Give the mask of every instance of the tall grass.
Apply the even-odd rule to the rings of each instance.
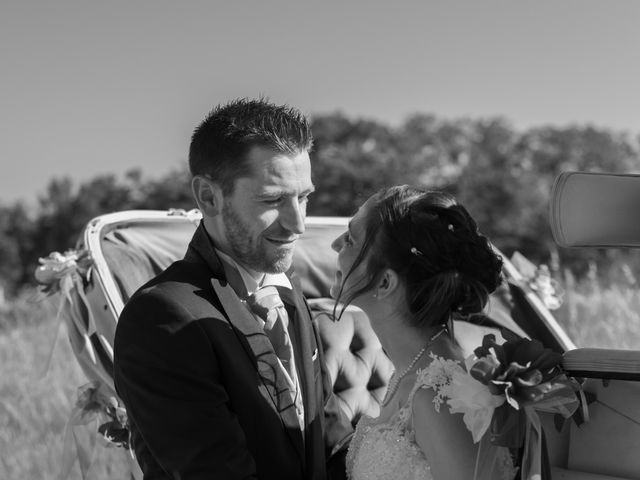
[[[33,293],[21,298],[13,305],[5,305],[0,312],[0,348],[0,480],[55,480],[61,471],[65,426],[75,401],[77,388],[87,382],[76,362],[62,326],[48,372],[44,376],[44,371],[57,327],[54,321],[55,309],[40,302],[32,302]],[[129,478],[129,462],[126,453],[120,449],[108,449],[98,445],[95,451],[95,458],[88,476],[94,480],[124,480]],[[82,478],[77,463],[68,479],[75,480]]]
[[[552,313],[578,347],[589,347],[640,350],[640,285],[627,264],[614,265],[608,272],[600,272],[593,263],[587,275],[577,280],[570,271],[564,270],[561,281],[565,290],[564,301],[560,309]]]
[[[42,374],[58,326],[54,323],[55,309],[51,304],[31,301],[34,292],[29,292],[0,310],[0,480],[55,480],[61,469],[65,425],[75,401],[77,388],[86,382],[66,340],[64,326],[61,330],[48,373],[43,378]],[[578,280],[566,271],[561,281],[565,290],[563,306],[553,314],[578,346],[640,349],[640,289],[634,277],[622,266],[622,278],[600,278],[594,268],[584,279]],[[98,444],[89,478],[93,480],[129,479],[130,474],[129,456],[122,449],[108,449]],[[75,480],[82,478],[77,463],[69,478]]]

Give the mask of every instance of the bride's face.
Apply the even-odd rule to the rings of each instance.
[[[352,273],[351,270],[363,246],[366,233],[365,224],[368,212],[371,207],[370,200],[367,200],[353,217],[349,223],[347,231],[342,234],[333,241],[331,246],[334,251],[338,252],[337,269],[334,281],[330,291],[333,298],[336,298],[342,289],[342,297],[348,294],[351,289],[358,288],[363,285],[365,281],[366,265],[366,259],[360,262]],[[358,305],[356,297],[351,303]]]

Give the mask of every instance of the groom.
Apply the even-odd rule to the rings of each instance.
[[[145,479],[325,479],[324,404],[335,415],[339,415],[323,370],[321,345],[311,323],[310,313],[296,277],[288,275],[296,242],[303,233],[308,197],[313,191],[309,154],[312,138],[308,121],[298,110],[260,100],[238,100],[214,109],[193,133],[189,156],[193,193],[203,217],[183,260],[176,262],[136,292],[120,315],[115,338],[115,385],[128,411],[133,445]],[[344,432],[332,431],[330,437],[341,438],[351,428],[345,421]]]

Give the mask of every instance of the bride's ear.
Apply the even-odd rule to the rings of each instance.
[[[378,282],[376,290],[376,296],[379,300],[388,297],[392,294],[398,290],[400,283],[399,278],[397,274],[394,270],[390,269],[386,269]]]

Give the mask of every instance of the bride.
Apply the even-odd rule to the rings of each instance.
[[[352,219],[346,232],[333,241],[332,248],[338,252],[338,270],[331,295],[345,305],[353,304],[364,310],[385,351],[395,366],[378,418],[361,418],[347,453],[346,465],[348,479],[432,479],[439,480],[483,478],[514,478],[510,458],[494,461],[480,473],[477,468],[478,449],[460,414],[451,414],[438,398],[437,379],[448,372],[441,367],[448,360],[463,362],[462,353],[452,334],[452,313],[467,314],[481,312],[490,294],[500,284],[502,261],[495,253],[466,210],[447,194],[405,186],[392,187],[379,192],[367,200]]]

